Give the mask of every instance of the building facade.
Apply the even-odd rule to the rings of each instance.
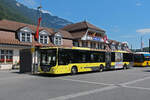
[[[120,50],[130,51],[126,42],[122,43],[114,40],[111,40],[107,38],[106,31],[104,31],[104,30],[97,27],[85,21],[83,22],[77,23],[66,26],[63,28],[62,29],[67,31],[72,35],[73,39],[73,46],[82,47],[86,47],[96,49],[103,49],[111,51]]]
[[[67,31],[58,29],[59,30],[54,29],[41,27],[39,30],[39,39],[37,40],[35,39],[36,27],[37,26],[22,23],[6,20],[1,20],[0,23],[0,69],[12,69],[13,65],[16,65],[20,63],[20,51],[24,49],[29,49],[39,47],[59,46],[73,47],[72,39],[72,35],[68,32]]]

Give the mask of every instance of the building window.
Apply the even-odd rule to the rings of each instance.
[[[126,45],[122,45],[121,49],[122,47],[122,50],[127,50],[128,48],[128,46]]]
[[[93,48],[96,48],[96,43],[95,42],[91,42],[91,46],[89,47]]]
[[[30,42],[30,33],[26,35],[28,36],[25,38],[27,38],[27,42]]]
[[[98,49],[105,49],[105,47],[103,43],[98,43]]]
[[[25,42],[32,42],[32,34],[29,32],[20,32],[20,41]]]
[[[39,36],[39,42],[43,44],[48,44],[48,36],[40,35]]]
[[[61,44],[62,46],[62,36],[60,32],[59,32],[55,34],[54,37],[53,41],[55,42],[52,42],[56,45],[60,46]]]
[[[62,38],[61,37],[55,36],[54,39],[54,44],[57,45],[61,45],[62,44],[61,40],[62,42]]]
[[[4,63],[13,62],[13,50],[0,50],[0,63]]]
[[[82,41],[82,47],[88,47],[88,42],[86,41]]]
[[[121,44],[119,44],[118,46],[117,44],[117,49],[120,50],[121,50]]]
[[[111,44],[110,46],[111,50],[116,50],[116,48],[115,44]]]
[[[102,49],[102,44],[100,43],[98,43],[98,49]]]
[[[73,41],[73,46],[79,47],[79,42],[77,41]]]

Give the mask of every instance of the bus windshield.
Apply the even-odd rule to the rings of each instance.
[[[134,57],[134,62],[143,62],[144,61],[144,57],[143,54],[135,54]]]
[[[144,54],[144,60],[146,61],[150,61],[150,54]]]
[[[41,66],[45,65],[48,66],[46,65],[51,66],[55,66],[56,64],[56,49],[44,49],[46,50],[42,50],[40,51],[41,55],[40,57],[41,57],[40,61],[41,59],[40,64]]]

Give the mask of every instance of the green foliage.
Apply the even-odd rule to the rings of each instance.
[[[16,8],[15,10],[15,7],[11,6],[14,4],[10,4],[13,2],[15,5],[16,1],[14,0],[0,0],[1,4],[0,2],[0,18],[2,19],[6,19],[16,21],[25,23],[29,23],[32,24],[30,20],[30,19],[27,18],[18,12]]]
[[[0,0],[0,19],[6,19],[15,21],[20,22],[31,24],[37,24],[38,15],[37,10],[33,9],[31,9],[21,4],[20,3],[18,7],[17,4],[19,3],[15,0]],[[58,16],[53,16],[49,14],[45,13],[42,13],[42,24],[40,24],[44,27],[59,28],[63,27],[68,24],[72,24],[72,23],[68,21],[61,18],[56,17]]]

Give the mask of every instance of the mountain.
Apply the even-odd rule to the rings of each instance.
[[[15,0],[0,0],[0,19],[5,19],[21,22],[31,24],[37,24],[38,15],[38,11],[35,9],[28,8],[28,7],[22,4],[21,4]],[[62,18],[60,18],[56,16],[51,15],[48,11],[44,11],[43,9],[42,14],[42,21],[41,25],[44,27],[57,28],[61,28],[69,24],[71,24],[73,23]]]

